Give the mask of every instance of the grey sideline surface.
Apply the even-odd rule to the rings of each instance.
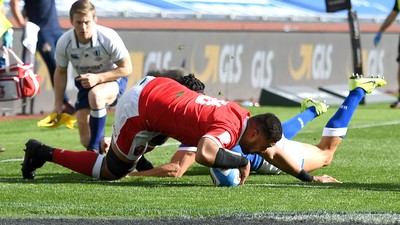
[[[105,224],[118,225],[124,225],[133,224],[138,225],[142,224],[155,225],[226,225],[239,225],[294,225],[302,224],[313,225],[373,225],[396,224],[400,224],[400,214],[384,213],[314,213],[306,214],[284,213],[271,213],[267,214],[246,216],[226,216],[207,218],[189,218],[185,217],[179,218],[138,219],[0,219],[0,225],[20,225],[24,224],[35,225],[67,225],[71,224],[80,225],[101,225]]]

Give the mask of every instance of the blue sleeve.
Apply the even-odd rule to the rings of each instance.
[[[233,152],[237,152],[241,154],[249,160],[251,165],[251,171],[256,171],[262,164],[264,159],[259,155],[257,154],[244,154],[242,151],[240,146],[238,145],[231,149]]]

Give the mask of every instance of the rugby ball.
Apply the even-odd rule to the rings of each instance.
[[[226,169],[216,168],[210,167],[210,173],[212,181],[213,182],[215,186],[219,186],[234,187],[239,185],[241,179],[241,175],[239,169],[235,168],[231,169]]]

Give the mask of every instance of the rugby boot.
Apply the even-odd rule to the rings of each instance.
[[[25,156],[22,165],[21,171],[24,179],[34,179],[36,169],[42,167],[46,161],[52,161],[52,156],[54,148],[52,148],[43,144],[43,143],[33,139],[31,139],[25,144],[26,148],[25,150],[24,148],[25,154]]]
[[[305,111],[306,109],[310,107],[314,107],[317,115],[318,116],[326,112],[329,106],[324,103],[325,102],[313,100],[312,98],[307,98],[303,100],[301,104],[301,112]]]
[[[368,94],[370,94],[374,88],[379,87],[386,85],[387,83],[384,79],[379,77],[380,76],[374,77],[364,77],[361,75],[355,75],[353,74],[349,79],[349,90],[351,91],[359,87],[360,88],[361,88]]]

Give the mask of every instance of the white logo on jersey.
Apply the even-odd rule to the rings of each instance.
[[[227,101],[223,100],[208,96],[204,95],[199,95],[196,100],[195,102],[198,104],[204,105],[213,106],[219,107],[227,105],[228,103]]]

